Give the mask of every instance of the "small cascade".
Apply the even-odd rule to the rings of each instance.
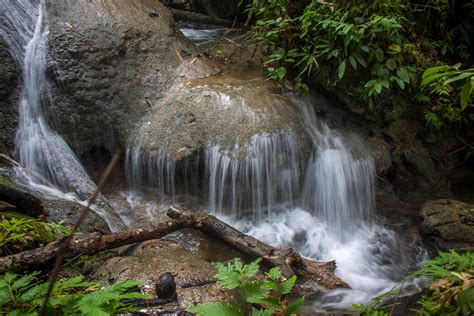
[[[316,211],[315,215],[326,223],[329,227],[331,232],[341,240],[348,238],[362,225],[372,220],[375,213],[375,185],[374,181],[375,171],[372,157],[355,158],[351,151],[351,145],[329,128],[324,122],[318,121],[310,103],[294,98],[293,102],[300,109],[308,132],[312,137],[316,149],[307,166],[301,205],[306,209]]]
[[[246,214],[256,220],[260,219],[269,215],[276,209],[293,202],[299,195],[300,189],[300,181],[302,170],[302,156],[298,140],[292,134],[285,132],[277,132],[271,135],[265,134],[257,135],[252,138],[249,145],[244,149],[245,159],[235,159],[231,153],[221,151],[220,146],[213,146],[206,149],[204,165],[206,172],[206,186],[208,190],[208,206],[211,213],[223,215],[227,214],[241,219]]]
[[[147,189],[154,189],[161,196],[169,196],[174,197],[176,193],[175,180],[176,161],[158,152],[148,153],[144,153],[139,143],[137,146],[129,145],[126,152],[126,176],[130,186],[133,191],[143,191]]]

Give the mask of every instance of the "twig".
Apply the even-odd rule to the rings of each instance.
[[[51,274],[50,274],[48,290],[45,296],[44,304],[41,311],[40,315],[47,316],[47,308],[52,292],[54,285],[57,280],[58,274],[64,260],[65,255],[67,252],[74,235],[77,231],[90,211],[90,207],[93,203],[106,182],[115,166],[119,160],[120,156],[118,151],[112,158],[101,178],[95,190],[92,195],[89,199],[86,206],[81,213],[70,233],[69,236],[62,240],[62,244],[56,258]]]
[[[392,306],[391,310],[389,314],[389,316],[392,316],[396,305],[399,298],[401,294],[402,289],[406,280],[407,279],[403,279],[402,284],[401,282],[400,288],[398,292],[396,298],[395,296],[395,300]]]

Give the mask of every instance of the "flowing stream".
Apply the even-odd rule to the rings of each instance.
[[[131,191],[136,192],[153,187],[160,195],[175,198],[178,190],[177,183],[196,177],[202,192],[207,210],[247,233],[278,247],[293,247],[309,258],[322,261],[337,260],[337,274],[351,285],[352,289],[328,292],[319,302],[321,308],[348,308],[355,302],[363,302],[393,287],[423,256],[423,249],[409,246],[395,232],[379,223],[376,216],[375,197],[374,163],[370,157],[355,157],[352,153],[352,145],[317,118],[310,102],[292,96],[293,105],[300,111],[302,121],[316,149],[308,156],[296,135],[284,130],[254,135],[247,146],[226,148],[213,144],[204,149],[189,173],[176,170],[176,162],[164,155],[143,155],[138,144],[131,142],[127,152],[126,171]],[[29,186],[65,197],[67,192],[73,192],[73,200],[83,201],[94,191],[95,185],[77,158],[59,134],[49,125],[47,112],[51,102],[49,83],[46,77],[48,25],[43,1],[0,0],[2,26],[0,36],[6,41],[23,73],[23,86],[19,106],[19,126],[15,142],[17,155],[24,169],[47,178],[54,188],[50,188],[29,177]],[[112,214],[98,211],[112,227],[119,227]],[[237,101],[227,98],[224,106],[233,107]],[[184,193],[196,194],[185,185]],[[188,35],[198,36],[189,30],[184,30]]]
[[[311,137],[315,149],[309,158],[305,157],[303,146],[290,131],[276,131],[272,134],[263,133],[252,137],[247,146],[237,145],[228,149],[214,144],[206,148],[194,163],[193,169],[202,173],[190,174],[179,172],[175,161],[160,153],[144,155],[140,150],[140,146],[131,146],[128,152],[127,167],[131,187],[140,192],[149,192],[150,187],[155,187],[160,196],[174,196],[178,193],[197,194],[177,186],[182,178],[199,178],[198,182],[204,189],[201,193],[205,201],[204,208],[241,230],[259,239],[279,247],[297,249],[306,257],[320,261],[336,260],[338,267],[336,273],[351,286],[352,290],[340,290],[329,292],[323,298],[319,298],[317,308],[350,308],[353,302],[365,302],[395,286],[424,256],[424,248],[409,245],[392,230],[379,223],[376,215],[375,198],[375,172],[372,157],[365,155],[353,156],[353,145],[316,117],[311,102],[300,98],[288,96],[299,111],[307,132]],[[238,107],[240,100],[226,97],[224,107]],[[409,285],[416,288],[416,284]]]

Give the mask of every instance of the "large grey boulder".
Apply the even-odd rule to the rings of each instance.
[[[429,201],[422,207],[420,213],[423,221],[422,226],[425,231],[438,249],[444,251],[452,249],[459,251],[474,251],[474,205],[454,200],[442,199]]]
[[[155,153],[175,160],[179,160],[194,153],[203,148],[217,145],[224,151],[230,151],[234,158],[245,158],[245,147],[250,143],[253,136],[261,134],[272,134],[279,131],[289,132],[299,137],[302,143],[308,141],[308,137],[301,123],[301,118],[293,104],[279,93],[274,91],[274,84],[261,77],[256,77],[250,80],[243,80],[231,74],[222,73],[216,69],[205,60],[199,59],[182,67],[181,77],[154,109],[143,118],[142,122],[132,135],[133,142],[143,153]]]
[[[113,150],[124,147],[129,132],[150,107],[160,99],[173,81],[176,69],[183,59],[196,52],[196,48],[176,29],[171,12],[158,1],[148,0],[106,0],[67,0],[48,2],[47,8],[50,27],[49,43],[51,54],[49,62],[50,76],[55,83],[53,90],[53,107],[50,111],[54,126],[73,148],[78,153],[84,153],[95,147]]]

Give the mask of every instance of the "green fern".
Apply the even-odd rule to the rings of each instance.
[[[0,215],[0,255],[12,254],[18,252],[34,248],[61,238],[69,234],[70,233],[70,229],[64,225],[64,222],[54,223],[50,223],[31,218],[24,215],[9,213],[4,213]]]
[[[235,296],[241,300],[238,303],[233,305],[221,303],[209,303],[196,306],[192,305],[187,310],[198,315],[212,316],[231,315],[239,316],[246,315],[259,315],[261,316],[279,314],[290,316],[296,313],[299,308],[304,304],[304,297],[299,298],[290,304],[284,299],[284,295],[291,293],[296,281],[296,275],[287,280],[282,277],[280,268],[273,268],[266,273],[264,278],[259,278],[256,276],[259,270],[260,258],[251,263],[246,265],[242,263],[240,259],[236,258],[233,262],[226,265],[219,263],[215,264],[218,271],[216,275],[217,283],[227,290],[238,290],[239,295]]]
[[[64,278],[55,283],[47,309],[48,315],[110,315],[135,311],[137,308],[130,304],[122,302],[123,300],[132,299],[145,299],[149,297],[140,293],[128,292],[131,288],[141,284],[141,282],[133,281],[120,281],[107,287],[102,288],[99,282],[95,281],[91,282],[85,281],[83,276],[68,278]],[[0,314],[15,315],[37,315],[41,309],[48,287],[48,283],[39,279],[39,273],[35,272],[22,276],[8,272],[0,278]]]

